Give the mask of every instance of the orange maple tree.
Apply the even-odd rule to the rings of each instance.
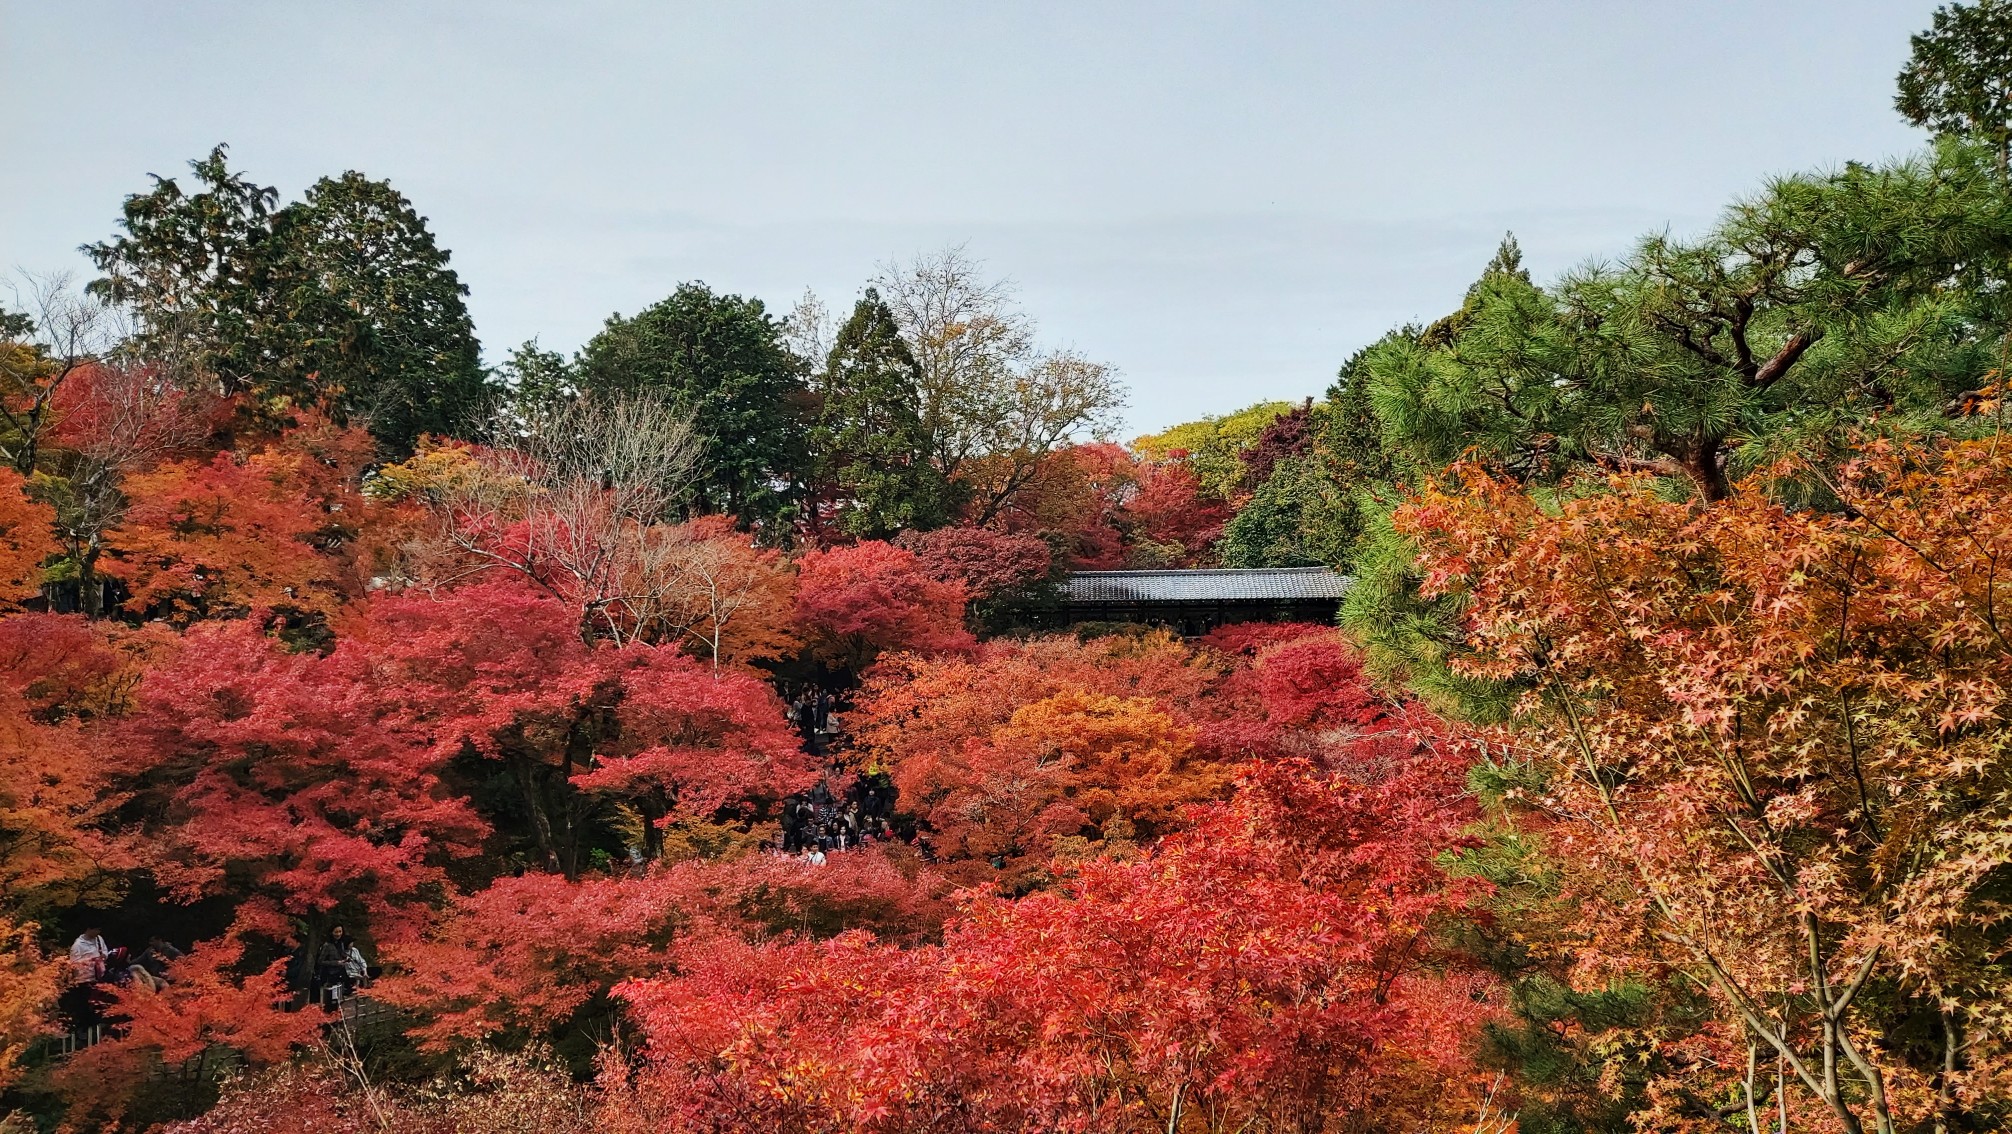
[[[127,584],[129,611],[167,616],[178,623],[255,609],[332,615],[353,592],[355,582],[334,553],[347,537],[338,513],[365,502],[328,462],[339,459],[331,450],[351,439],[302,428],[275,442],[244,451],[167,462],[125,478],[121,489],[129,500],[101,571]]]
[[[10,468],[0,468],[0,605],[0,609],[13,607],[36,593],[42,581],[44,563],[59,550],[50,530],[56,516],[52,507],[27,497],[25,478]]]
[[[1684,1061],[1694,1081],[1662,1094],[1665,1128],[1710,1125],[1691,1100],[1716,1096],[1757,1111],[1784,1092],[1847,1132],[1934,1123],[2002,1089],[2008,1072],[2007,985],[1998,934],[2006,913],[2001,881],[2012,862],[2012,758],[2004,740],[2012,657],[2005,616],[2012,549],[2012,463],[1994,440],[1917,445],[1870,437],[1834,478],[1799,462],[1775,475],[1824,477],[1845,508],[1832,512],[1783,508],[1756,481],[1713,507],[1669,502],[1645,481],[1621,477],[1548,510],[1517,486],[1474,469],[1401,512],[1398,525],[1422,544],[1428,591],[1466,597],[1472,672],[1525,685],[1519,716],[1532,726],[1503,732],[1498,767],[1546,823],[1588,919],[1584,963],[1592,969],[1676,969],[1712,993],[1726,1018],[1719,1058]]]

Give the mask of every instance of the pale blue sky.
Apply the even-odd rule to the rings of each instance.
[[[1347,354],[1394,324],[1447,312],[1508,228],[1540,277],[1625,248],[1641,231],[1694,227],[1770,174],[1900,154],[1922,141],[1891,112],[1892,78],[1934,5],[1926,0],[1273,3],[731,3],[292,0],[0,0],[0,267],[84,272],[74,246],[110,234],[121,198],[225,140],[238,167],[293,196],[319,175],[355,168],[396,183],[453,252],[489,357],[528,337],[571,351],[612,311],[633,312],[690,278],[788,307],[807,285],[843,307],[879,261],[957,242],[1015,283],[1048,338],[1118,365],[1131,386],[1133,432],[1269,398],[1319,394]]]

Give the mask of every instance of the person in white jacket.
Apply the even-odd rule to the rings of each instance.
[[[69,959],[79,983],[96,983],[106,979],[111,950],[98,927],[86,927],[70,946]]]

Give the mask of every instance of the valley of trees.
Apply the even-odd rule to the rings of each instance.
[[[128,196],[87,280],[24,279],[0,321],[0,1131],[697,1134],[1071,1131],[1218,1134],[1991,1131],[2012,1127],[2012,581],[2012,460],[2002,378],[2012,347],[2012,3],[1984,0],[1940,9],[1899,78],[1896,109],[1925,132],[1914,155],[1774,179],[1692,234],[1653,233],[1596,264],[1539,280],[1510,236],[1441,319],[1398,328],[1347,358],[1321,397],[1261,404],[1119,444],[1125,388],[1114,366],[1050,344],[1009,286],[958,247],[881,265],[840,310],[809,294],[787,313],[695,280],[606,325],[570,357],[527,342],[485,366],[461,282],[413,204],[389,184],[347,171],[286,200],[216,150]],[[1247,623],[1189,640],[1145,626],[1059,624],[1056,585],[1071,570],[1330,566],[1354,579],[1336,625]],[[328,1012],[314,968],[341,926],[369,965],[364,995]],[[802,841],[812,803],[843,830],[829,849]],[[131,956],[78,952],[92,930]]]

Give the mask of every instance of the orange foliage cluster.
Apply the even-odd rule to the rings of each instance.
[[[1673,969],[1686,973],[1721,1004],[1725,1026],[1696,1040],[1712,1057],[1681,1061],[1683,1081],[1660,1085],[1663,1128],[1695,1127],[1693,1099],[1739,1092],[1749,1044],[1827,1124],[1908,1125],[2003,1094],[2012,1070],[2012,993],[1991,926],[2004,924],[2003,874],[2012,856],[2012,755],[2003,738],[2012,697],[2012,643],[2004,620],[2012,545],[2012,468],[1995,440],[1920,447],[1870,438],[1827,484],[1849,511],[1791,511],[1751,484],[1712,508],[1669,502],[1643,480],[1621,478],[1548,512],[1515,486],[1475,470],[1401,513],[1400,526],[1421,541],[1428,589],[1467,598],[1471,672],[1524,684],[1523,720],[1494,738],[1509,768],[1536,772],[1535,814],[1562,850],[1562,869],[1586,916],[1580,962],[1590,973]],[[1915,1014],[1962,1040],[1958,1065],[1919,1060],[1900,1029]]]

